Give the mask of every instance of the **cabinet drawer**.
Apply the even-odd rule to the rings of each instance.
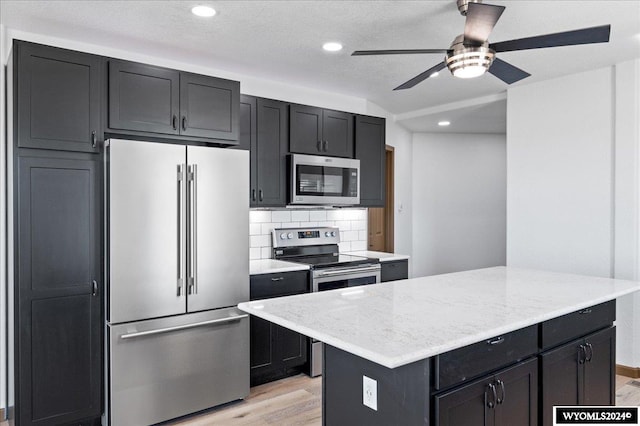
[[[305,293],[309,292],[308,271],[295,271],[276,274],[264,274],[251,276],[250,283],[250,299],[255,300]]]
[[[616,309],[615,300],[610,301],[581,310],[544,322],[540,326],[540,341],[542,349],[546,349],[585,335],[589,333],[606,327],[612,324],[615,319]]]
[[[537,324],[522,329],[442,354],[435,357],[435,390],[444,389],[455,384],[460,383],[516,362],[536,353],[537,351],[538,333]]]
[[[383,262],[381,264],[381,282],[394,281],[394,280],[407,279],[408,277],[408,260],[401,260],[397,261]]]

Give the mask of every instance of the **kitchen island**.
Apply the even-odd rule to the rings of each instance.
[[[407,425],[502,424],[538,424],[538,407],[542,415],[541,423],[546,425],[551,404],[567,404],[584,402],[609,404],[613,402],[615,351],[615,329],[611,326],[615,317],[615,298],[640,290],[640,283],[628,281],[501,267],[496,267],[288,297],[239,304],[241,310],[324,342],[325,346],[323,389],[323,423],[329,425],[366,423],[372,425],[399,424]],[[569,362],[575,363],[567,377],[560,377],[555,370],[565,371]],[[600,393],[584,389],[591,384],[598,387]],[[538,388],[542,396],[538,402]]]

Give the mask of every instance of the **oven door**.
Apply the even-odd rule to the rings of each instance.
[[[352,268],[334,269],[313,271],[312,284],[312,291],[315,292],[364,285],[379,283],[381,278],[381,268],[379,264],[377,265],[369,265],[365,267]]]
[[[351,159],[294,154],[291,157],[291,188],[290,200],[291,204],[316,204],[339,205],[357,205],[360,201],[359,191],[360,185],[360,160]]]
[[[312,280],[312,291],[316,292],[379,283],[381,278],[381,266],[377,264],[357,267],[343,268],[334,268],[326,270],[313,271]],[[315,339],[311,339],[310,348],[310,362],[309,375],[313,378],[322,374],[323,355],[322,357],[323,343]]]

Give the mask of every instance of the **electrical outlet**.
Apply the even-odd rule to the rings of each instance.
[[[366,376],[363,376],[363,404],[368,407],[376,411],[377,411],[377,381]]]

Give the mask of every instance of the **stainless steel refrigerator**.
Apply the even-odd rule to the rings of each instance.
[[[249,318],[234,306],[249,299],[248,242],[248,225],[249,155],[247,151],[114,139],[107,142],[105,165],[107,237],[107,352],[107,421],[113,426],[149,425],[245,397],[249,392]]]

